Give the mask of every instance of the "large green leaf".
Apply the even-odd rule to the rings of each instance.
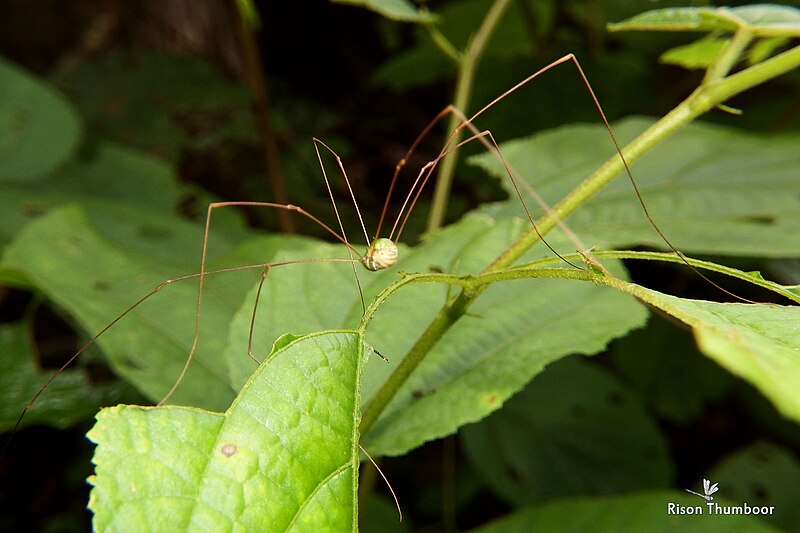
[[[208,62],[195,58],[128,51],[109,54],[97,60],[85,63],[54,80],[70,96],[82,113],[94,134],[172,158],[176,158],[181,148],[187,146],[204,147],[224,139],[253,139],[257,133],[251,110],[250,95],[244,87],[231,83]]]
[[[682,66],[688,69],[704,69],[709,67],[729,43],[730,39],[725,39],[713,37],[707,37],[683,46],[675,47],[663,53],[660,58],[661,63]]]
[[[184,228],[176,217],[121,218],[116,221],[129,227],[116,229],[145,240],[154,239],[147,230],[160,229],[157,240],[176,256],[171,263],[137,252],[137,247],[129,240],[113,241],[103,237],[77,206],[52,211],[31,223],[7,249],[2,266],[22,274],[29,285],[41,291],[77,319],[90,336],[97,333],[125,310],[165,280],[198,271],[196,259],[188,260],[197,250],[201,229],[193,226]],[[160,400],[177,378],[189,353],[193,334],[197,286],[190,281],[172,284],[124,319],[100,338],[99,345],[109,354],[112,366],[154,401]],[[209,290],[203,314],[202,335],[195,361],[190,367],[187,378],[194,386],[179,389],[173,401],[222,410],[235,394],[228,384],[224,364],[218,356],[224,345],[229,317],[237,307],[252,280],[233,275],[226,278],[224,286],[214,286],[214,279],[209,279]]]
[[[720,303],[680,298],[662,293],[622,280],[599,268],[594,267],[588,271],[574,273],[581,279],[610,286],[635,297],[648,305],[676,318],[691,327],[701,351],[734,374],[748,381],[761,391],[781,413],[795,420],[800,420],[800,323],[800,307],[765,304]],[[539,271],[535,266],[521,266],[499,273],[511,279],[521,279],[527,277],[538,277]],[[484,276],[463,278],[467,281],[479,282],[488,277],[499,279],[498,273],[491,273]]]
[[[614,287],[679,320],[691,327],[700,350],[734,374],[748,381],[761,391],[781,413],[795,420],[800,420],[800,332],[800,306],[787,306],[772,304],[721,303],[681,298],[665,294],[619,279],[598,269],[589,274],[588,280]],[[516,275],[523,273],[535,277],[537,268],[519,267],[510,272]]]
[[[800,420],[800,307],[762,304],[721,303],[683,299],[636,286],[628,283],[625,289],[648,303],[691,326],[700,350],[732,373],[748,381],[761,391],[781,413],[795,420]]]
[[[157,531],[356,531],[357,519],[359,389],[365,354],[361,333],[344,331],[316,334],[300,339],[289,339],[257,370],[225,414],[180,407],[145,408],[133,406],[119,406],[102,411],[88,437],[98,444],[94,458],[96,469],[89,507],[95,513],[94,526],[96,530]]]
[[[426,441],[453,433],[463,424],[479,420],[502,405],[505,400],[520,389],[548,363],[571,353],[595,354],[611,340],[642,324],[646,314],[635,300],[601,286],[558,280],[530,280],[498,284],[490,288],[443,338],[405,384],[364,441],[374,454],[402,454]],[[265,350],[275,338],[287,331],[298,334],[325,328],[353,326],[360,319],[362,308],[350,265],[339,263],[306,263],[276,268],[269,273],[258,310],[254,345],[257,353]],[[486,216],[468,216],[457,224],[428,236],[424,243],[411,250],[402,249],[397,271],[424,272],[432,269],[460,273],[477,272],[528,226],[518,219],[496,223]],[[388,364],[375,358],[366,369],[363,399],[367,404],[443,303],[448,288],[433,284],[416,284],[400,289],[383,305],[367,328],[367,341],[389,360]],[[251,293],[230,326],[231,338],[226,352],[234,385],[242,383],[253,367],[247,355],[247,337],[254,304]],[[396,270],[361,275],[361,285],[366,301],[397,277]],[[302,257],[347,257],[342,246],[320,245],[305,250]],[[546,249],[533,249],[528,259],[550,254]]]
[[[706,513],[702,516],[686,514],[667,514],[668,505],[672,503],[685,507],[696,507],[701,500],[685,493],[670,491],[658,491],[607,498],[587,498],[557,501],[526,508],[484,527],[472,531],[476,533],[505,533],[534,531],[541,532],[575,533],[589,531],[595,532],[644,531],[654,533],[678,531],[703,533],[708,531],[738,533],[774,532],[779,531],[753,516],[741,516],[709,515],[704,505],[699,508]],[[732,503],[722,500],[723,505]]]
[[[655,221],[675,246],[685,252],[750,256],[789,257],[797,255],[800,245],[800,183],[797,177],[797,135],[755,135],[728,128],[703,124],[694,124],[686,127],[632,164],[632,171],[648,209]],[[552,206],[615,151],[607,132],[602,126],[577,125],[561,128],[501,145],[502,153],[519,176],[526,181]],[[666,246],[645,218],[627,177],[620,176],[567,219],[570,227],[589,246],[616,248],[639,244],[646,244],[662,248]],[[622,144],[640,134],[651,123],[649,119],[635,118],[625,120],[613,126],[616,135]],[[502,179],[511,192],[510,181],[494,155],[484,154],[471,160]],[[508,202],[488,209],[495,217],[519,216],[519,201],[512,191]],[[533,200],[526,199],[531,208],[537,207]],[[564,252],[575,251],[572,243]]]
[[[63,204],[76,203],[85,206],[94,225],[108,238],[159,261],[179,262],[196,261],[197,251],[184,245],[176,246],[168,244],[171,238],[187,242],[197,239],[197,226],[179,218],[176,214],[181,201],[194,192],[187,187],[180,185],[172,168],[160,161],[133,150],[109,143],[97,145],[94,150],[80,155],[32,183],[18,184],[14,183],[0,184],[0,205],[6,214],[0,229],[0,238],[4,242],[9,241],[31,220]],[[215,220],[214,229],[228,231],[230,238],[242,234],[241,230],[232,214],[219,212]],[[214,255],[220,255],[226,250],[225,241],[220,239],[210,251]]]
[[[582,360],[568,359],[550,365],[501,409],[477,424],[465,426],[461,431],[462,443],[472,465],[496,494],[516,507],[552,498],[593,494],[604,495],[668,486],[671,480],[671,467],[665,440],[634,392],[609,373]]]
[[[69,158],[77,147],[81,137],[81,124],[75,112],[63,97],[20,68],[0,58],[0,181],[26,182],[51,170]]]

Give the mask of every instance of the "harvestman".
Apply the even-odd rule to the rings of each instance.
[[[339,226],[339,233],[302,208],[291,204],[279,204],[267,202],[239,201],[213,203],[208,206],[201,255],[200,272],[164,281],[137,301],[85,343],[45,384],[34,396],[21,412],[12,434],[16,432],[24,416],[50,384],[82,353],[107,331],[146,300],[172,283],[197,278],[199,282],[193,341],[183,368],[174,385],[158,405],[167,401],[181,383],[194,356],[198,342],[204,280],[207,275],[250,269],[262,269],[250,325],[248,344],[248,355],[257,361],[252,352],[252,338],[259,296],[270,269],[291,264],[322,262],[349,262],[356,273],[355,262],[361,263],[367,270],[374,271],[390,268],[398,261],[398,250],[396,245],[417,200],[442,158],[466,144],[477,140],[499,159],[510,179],[531,226],[545,245],[563,261],[576,268],[580,268],[567,260],[548,244],[539,231],[523,197],[520,186],[529,194],[546,213],[552,214],[552,210],[526,182],[517,179],[518,175],[505,160],[490,130],[479,130],[473,123],[478,117],[509,95],[556,66],[570,62],[574,65],[591,98],[620,158],[640,204],[649,223],[668,246],[693,271],[711,284],[730,295],[740,298],[717,285],[700,273],[666,237],[652,219],[642,198],[625,157],[595,94],[577,59],[573,54],[568,54],[538,70],[507,90],[469,117],[454,107],[448,105],[425,127],[396,166],[394,172],[374,237],[370,240],[343,164],[339,156],[327,144],[316,138],[312,139],[326,185]],[[215,209],[232,206],[267,207],[295,212],[314,222],[347,247],[349,258],[306,259],[239,266],[210,271],[205,271],[211,217]],[[462,121],[449,135],[439,154],[420,169],[403,203],[387,238],[379,236],[399,174],[418,145],[434,126],[452,112]],[[320,147],[332,154],[345,180],[367,243],[366,251],[362,256],[348,241],[333,195],[320,152]],[[591,258],[587,249],[562,221],[555,221],[582,253]],[[471,134],[463,140],[453,143],[459,133],[465,127]],[[12,438],[8,438],[4,451]],[[357,273],[356,282],[360,288]]]

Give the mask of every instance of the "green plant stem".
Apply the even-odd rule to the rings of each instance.
[[[484,285],[493,283],[497,281],[537,277],[555,279],[585,279],[585,270],[579,270],[563,268],[544,268],[539,265],[560,262],[559,259],[546,258],[514,269],[508,269],[477,275],[461,275],[438,273],[401,273],[402,278],[382,290],[372,301],[365,311],[358,329],[364,331],[378,310],[389,297],[406,285],[413,283],[432,283],[456,285],[467,291],[475,291]],[[576,253],[574,257],[579,257]]]
[[[726,266],[707,261],[690,258],[685,256],[679,257],[672,252],[631,251],[623,250],[610,250],[606,251],[592,251],[592,258],[651,260],[685,265],[684,260],[696,268],[715,272],[729,276],[766,289],[782,296],[796,303],[800,303],[800,293],[792,291],[790,286],[784,286],[765,279],[757,275]],[[537,265],[544,264],[541,260],[530,264],[518,265],[512,268],[541,268]],[[575,254],[569,254],[566,258],[571,259]]]
[[[578,270],[561,266],[547,269],[546,265],[556,263],[562,266],[563,260],[553,257],[546,257],[531,262],[500,270],[489,271],[476,275],[459,275],[439,273],[419,273],[411,274],[401,273],[402,278],[385,288],[370,304],[365,314],[359,329],[363,331],[374,316],[377,311],[390,296],[406,285],[413,283],[431,283],[456,285],[469,292],[476,292],[496,282],[535,278],[552,279],[567,279],[583,281],[593,281],[609,285],[599,277],[609,276],[606,270]],[[796,294],[784,286],[764,279],[756,275],[723,265],[684,256],[680,258],[671,252],[616,250],[599,250],[592,253],[593,258],[646,260],[684,264],[684,260],[697,268],[715,272],[755,284],[800,303],[800,294]],[[563,255],[564,258],[578,262],[586,255],[579,253]]]
[[[685,100],[669,113],[641,134],[622,150],[629,165],[659,143],[702,114],[735,95],[796,68],[800,63],[800,45],[731,76],[700,86]],[[487,288],[489,284],[479,284],[475,286],[463,287],[461,293],[443,306],[402,361],[364,409],[360,429],[362,435],[366,434],[408,377],[422,361],[430,350],[455,322],[464,314],[475,299]],[[532,229],[510,246],[487,267],[481,275],[498,275],[501,270],[509,267],[544,235],[556,226],[556,221],[564,219],[606,185],[624,169],[621,159],[615,155],[603,164],[598,170],[580,184],[545,216],[537,222],[538,232]]]
[[[745,26],[736,31],[732,39],[727,44],[715,60],[707,70],[702,83],[704,84],[721,79],[728,74],[739,60],[742,54],[754,38],[754,33]]]
[[[468,110],[478,64],[483,53],[502,16],[510,4],[510,0],[496,0],[489,10],[480,27],[468,44],[465,52],[457,56],[458,68],[453,106],[464,113]],[[439,227],[443,224],[448,202],[457,160],[457,151],[453,150],[443,158],[437,177],[433,197],[431,210],[428,219],[427,230],[430,231]],[[461,123],[461,118],[452,113],[448,119],[447,130],[448,134],[447,140],[448,146],[456,146],[461,138],[461,132],[458,128]],[[453,57],[453,53],[449,53],[448,57]]]
[[[424,27],[433,43],[440,51],[457,65],[461,62],[462,56],[461,52],[441,33],[434,23],[425,23]]]

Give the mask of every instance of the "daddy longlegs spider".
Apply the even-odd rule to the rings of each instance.
[[[101,336],[145,301],[171,284],[190,279],[199,279],[193,341],[182,370],[174,384],[158,405],[166,403],[183,380],[195,354],[198,344],[205,278],[210,275],[243,270],[261,269],[261,274],[251,316],[247,350],[250,357],[258,361],[253,352],[253,334],[261,290],[271,269],[300,263],[341,262],[350,263],[356,272],[355,263],[361,263],[367,270],[376,271],[392,267],[398,259],[397,243],[416,203],[440,162],[446,155],[473,141],[478,141],[500,161],[513,185],[528,222],[551,252],[572,268],[581,268],[558,253],[542,236],[524,199],[523,190],[548,214],[553,213],[547,204],[515,171],[504,158],[492,133],[488,130],[480,130],[474,123],[483,113],[542,74],[564,63],[572,63],[585,86],[607,131],[647,219],[666,245],[690,268],[702,278],[729,295],[744,300],[724,289],[699,272],[667,238],[655,223],[649,213],[619,144],[586,75],[574,55],[568,54],[538,70],[498,96],[469,117],[452,106],[446,107],[425,127],[396,166],[374,236],[370,239],[344,166],[338,154],[320,139],[312,139],[341,234],[310,213],[295,205],[248,201],[217,202],[209,205],[207,210],[199,272],[166,280],[135,302],[85,343],[45,384],[22,410],[11,435],[17,431],[23,418],[49,386],[77,357],[98,340]],[[238,266],[206,271],[207,255],[212,214],[217,209],[234,206],[245,207],[265,207],[293,212],[310,219],[347,247],[349,258],[302,259]],[[438,155],[419,170],[404,200],[387,238],[379,237],[400,172],[422,140],[442,119],[452,113],[462,121],[449,135]],[[347,186],[367,244],[367,249],[363,255],[348,241],[323,162],[320,148],[334,157]],[[561,220],[555,220],[557,224],[586,258],[599,265],[589,251]],[[465,139],[455,142],[456,136],[464,128],[470,132]],[[10,436],[3,449],[10,443]],[[361,286],[356,274],[356,283]]]

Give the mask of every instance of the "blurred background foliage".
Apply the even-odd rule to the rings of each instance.
[[[296,2],[256,1],[258,29],[245,31],[234,2],[79,0],[72,2],[7,0],[0,15],[0,53],[5,69],[23,69],[48,84],[52,95],[26,91],[34,108],[53,99],[70,102],[56,120],[61,103],[53,103],[42,129],[59,133],[19,161],[3,161],[0,182],[5,183],[0,247],[5,247],[28,222],[59,205],[76,202],[95,207],[94,224],[110,237],[120,239],[126,217],[146,217],[169,224],[199,235],[208,202],[217,199],[292,202],[332,223],[331,208],[310,139],[320,137],[342,156],[368,228],[374,228],[395,164],[425,125],[452,99],[454,67],[421,26],[390,20],[361,8],[319,0]],[[784,421],[757,392],[704,358],[694,356],[692,338],[655,320],[635,335],[669,339],[686,347],[665,371],[652,371],[658,353],[640,353],[636,337],[626,337],[582,370],[565,373],[558,366],[536,379],[557,390],[567,380],[605,385],[598,398],[634,398],[626,419],[643,417],[653,457],[640,463],[639,480],[620,480],[618,488],[690,487],[710,472],[766,503],[787,495],[800,496],[797,476],[778,481],[778,472],[797,472],[800,430]],[[687,5],[683,2],[658,2],[517,0],[504,17],[477,70],[471,111],[542,66],[569,52],[577,54],[611,122],[630,115],[662,116],[697,86],[703,73],[661,63],[662,52],[693,39],[681,34],[632,33],[608,34],[604,26],[650,8]],[[89,353],[80,370],[62,377],[50,392],[52,413],[38,420],[34,410],[1,463],[0,528],[52,531],[87,530],[85,506],[91,449],[84,437],[96,405],[139,400],[138,394],[109,374],[96,354]],[[602,480],[564,478],[550,487],[529,490],[527,465],[492,464],[480,438],[468,438],[481,426],[469,426],[462,436],[435,442],[383,465],[411,519],[402,527],[423,531],[472,527],[521,505],[556,497],[603,494]],[[570,67],[548,73],[480,119],[500,142],[556,126],[598,119],[590,98]],[[3,357],[7,362],[12,353],[32,353],[47,376],[73,353],[77,338],[68,318],[31,292],[18,289],[9,272],[0,291]],[[703,119],[754,131],[783,132],[800,130],[800,74],[793,72],[734,99],[730,105],[746,110],[741,117],[716,111]],[[220,256],[254,228],[322,235],[316,226],[263,209],[221,216],[213,252]],[[457,46],[463,46],[492,3],[488,0],[420,2],[437,16],[437,28]],[[447,215],[450,222],[481,203],[504,198],[501,187],[476,167],[461,164]],[[180,274],[193,271],[200,249],[169,246],[170,241],[148,235],[125,242],[158,262],[171,262]],[[37,387],[20,388],[13,371],[2,378],[18,395],[4,405],[6,430]],[[695,281],[665,267],[645,283],[672,293]],[[408,166],[425,164],[438,153],[445,131],[436,131],[425,139]],[[381,495],[364,513],[393,519]],[[424,216],[412,217],[406,240],[413,243],[424,227]],[[774,518],[780,527],[795,528],[799,517],[790,513]],[[563,413],[565,422],[581,426],[580,405]],[[485,422],[502,427],[512,410],[505,409]],[[336,179],[334,194],[346,205],[347,189]],[[773,271],[797,272],[796,264],[773,263]],[[345,216],[349,234],[358,234],[354,216]],[[77,185],[69,173],[96,176]],[[114,173],[140,179],[112,180]],[[526,412],[527,417],[547,417],[547,413]],[[519,434],[530,442],[538,440],[534,434]],[[426,213],[428,199],[416,209]]]

